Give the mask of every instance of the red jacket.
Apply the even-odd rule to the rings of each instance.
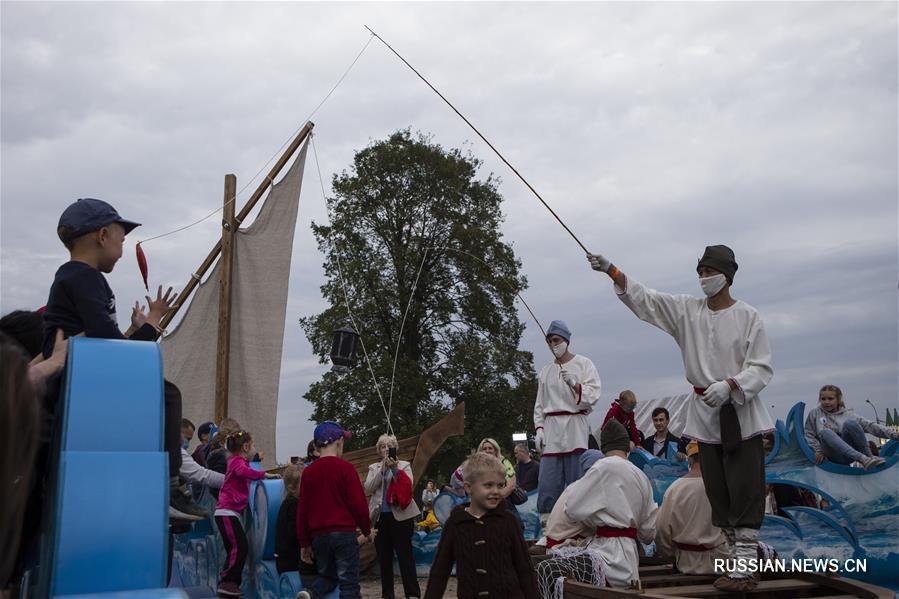
[[[635,423],[634,412],[626,413],[617,401],[612,403],[611,407],[607,413],[600,428],[601,431],[610,419],[614,418],[620,422],[628,431],[631,439],[636,446],[640,446],[641,442],[640,435]]]
[[[402,509],[406,509],[412,501],[412,481],[402,469],[398,469],[394,477],[390,481],[388,485],[386,498],[388,504],[397,504]]]
[[[310,547],[313,539],[322,535],[333,532],[355,532],[359,528],[365,536],[370,534],[371,524],[367,503],[359,476],[354,467],[347,461],[335,456],[322,456],[304,469],[301,480],[298,501],[296,521],[297,536],[301,547]]]

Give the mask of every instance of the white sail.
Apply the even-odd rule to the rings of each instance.
[[[234,418],[253,435],[257,449],[265,452],[265,466],[274,466],[276,459],[275,436],[279,383],[292,248],[305,161],[308,144],[304,144],[288,173],[271,189],[255,221],[247,229],[238,229],[233,238],[233,261],[228,416]],[[220,275],[221,266],[217,263],[205,281],[198,286],[178,327],[161,341],[166,378],[180,387],[183,399],[183,415],[196,425],[214,418]]]

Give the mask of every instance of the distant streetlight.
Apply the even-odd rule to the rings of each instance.
[[[876,406],[869,400],[871,399],[866,399],[865,402],[871,405],[874,411],[875,415],[875,419],[876,423],[880,423],[879,417],[877,413]]]

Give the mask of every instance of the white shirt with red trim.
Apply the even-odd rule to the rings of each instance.
[[[554,361],[543,367],[538,376],[538,389],[534,409],[534,421],[535,429],[543,428],[545,441],[543,456],[563,455],[587,449],[588,436],[590,432],[587,416],[599,400],[601,393],[601,381],[594,365],[590,359],[580,355],[575,355],[572,359],[561,365]],[[579,383],[577,390],[573,390],[561,377],[562,369],[574,375]]]
[[[716,382],[731,378],[737,385],[730,397],[735,406],[744,439],[773,430],[774,426],[766,407],[758,395],[773,378],[771,351],[763,322],[756,309],[739,299],[729,308],[713,311],[708,307],[706,298],[662,293],[646,287],[637,281],[626,279],[625,290],[615,285],[619,298],[638,318],[655,326],[672,336],[681,349],[687,383],[702,390]],[[708,407],[696,392],[688,400],[684,435],[702,442],[717,444],[721,443],[719,409]]]
[[[652,485],[644,472],[626,459],[616,456],[607,456],[595,462],[580,480],[570,486],[571,491],[564,503],[564,510],[569,519],[590,528],[595,532],[597,527],[609,527],[617,529],[634,529],[636,539],[645,544],[652,543],[655,537],[658,507],[654,499]],[[594,552],[602,561],[604,574],[611,587],[628,587],[633,580],[639,580],[639,559],[637,545],[633,538],[628,537],[594,536],[586,547],[587,551]]]

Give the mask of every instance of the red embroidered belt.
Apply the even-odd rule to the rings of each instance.
[[[544,416],[547,417],[552,416],[575,415],[586,415],[589,413],[585,410],[583,410],[578,412],[560,411],[546,413]]]
[[[697,552],[703,552],[710,551],[715,548],[703,545],[698,545],[676,542],[675,540],[674,544],[678,549],[686,551]]]
[[[701,388],[694,386],[693,389],[696,394],[700,395],[704,395],[707,389],[708,388]]]
[[[637,538],[637,532],[636,528],[618,528],[606,526],[601,526],[596,528],[595,533],[597,537],[627,537],[636,540]]]

